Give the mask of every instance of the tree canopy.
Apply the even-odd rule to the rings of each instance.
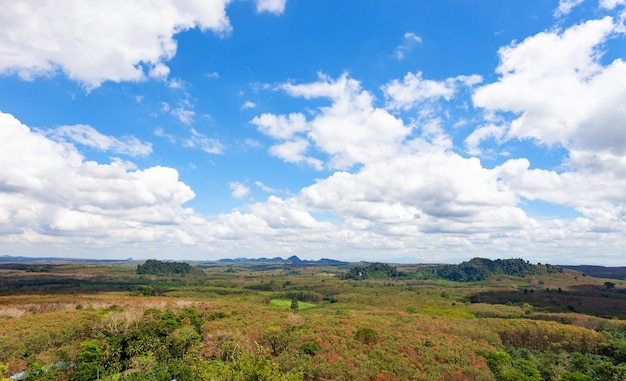
[[[191,266],[189,264],[180,262],[166,262],[155,260],[150,259],[145,261],[144,265],[138,265],[136,273],[139,274],[165,275],[172,274],[187,274],[191,270]]]

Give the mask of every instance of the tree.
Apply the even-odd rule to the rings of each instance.
[[[100,366],[101,349],[95,342],[88,341],[81,344],[79,349],[76,354],[78,363],[76,370],[72,378],[72,381],[91,381],[99,378]]]
[[[138,274],[165,275],[172,274],[187,274],[191,270],[191,266],[187,263],[175,262],[165,262],[157,260],[146,260],[143,265],[138,265],[136,272]]]
[[[604,281],[604,286],[605,286],[607,290],[611,289],[615,287],[615,283],[614,282],[606,281],[605,283]]]
[[[299,308],[299,303],[297,299],[292,299],[290,308],[293,310],[298,310]]]
[[[174,357],[184,360],[186,355],[188,351],[201,341],[201,337],[192,325],[186,325],[181,328],[177,329],[171,333],[168,337],[171,344]]]

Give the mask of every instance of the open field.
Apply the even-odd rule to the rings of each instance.
[[[523,276],[494,275],[480,281],[466,282],[411,277],[346,279],[348,268],[340,266],[240,263],[193,267],[186,274],[137,274],[137,266],[124,264],[88,265],[74,263],[27,269],[23,266],[0,266],[0,364],[6,365],[5,377],[22,372],[32,380],[209,380],[616,380],[626,379],[626,282],[592,277],[572,270]],[[396,270],[409,275],[420,269],[413,265],[398,265]]]

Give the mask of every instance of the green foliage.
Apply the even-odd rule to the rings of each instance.
[[[305,354],[312,356],[320,349],[319,345],[313,342],[307,342],[303,344],[302,344],[300,348],[300,351]]]
[[[474,258],[469,261],[463,262],[458,265],[445,265],[432,268],[422,269],[417,272],[417,277],[425,279],[436,278],[444,279],[459,282],[483,281],[493,275],[499,275],[522,276],[539,274],[537,268],[528,262],[521,259],[503,259],[491,260],[483,258]]]
[[[178,262],[165,262],[157,260],[146,260],[143,265],[138,265],[136,272],[138,274],[163,275],[178,274],[184,275],[190,272],[191,268],[190,264]]]
[[[365,344],[373,344],[379,341],[379,333],[374,329],[370,327],[359,327],[355,333],[355,339]]]
[[[244,286],[244,289],[246,289],[258,291],[278,291],[282,289],[281,285],[273,281],[269,282],[265,282],[257,284],[248,285]]]
[[[290,308],[293,310],[298,310],[299,308],[299,304],[297,299],[292,299]]]
[[[77,361],[80,363],[94,363],[99,361],[101,355],[101,351],[100,346],[93,342],[89,341],[81,344],[79,349],[76,353],[77,357]]]
[[[156,293],[155,292],[152,286],[147,286],[143,287],[140,293],[143,296],[152,296]]]
[[[410,314],[414,314],[417,313],[417,308],[413,306],[410,306],[406,308],[405,307],[405,311]]]
[[[52,267],[53,266],[47,265],[26,265],[24,269],[25,272],[45,273],[47,273],[51,271]]]
[[[78,364],[74,373],[70,381],[90,381],[98,379],[99,374],[100,370],[99,364],[95,363],[87,362],[89,363],[82,363]]]
[[[271,326],[260,336],[259,341],[264,347],[268,348],[270,352],[273,356],[277,356],[287,349],[290,343],[291,339],[289,333],[277,327]]]
[[[398,271],[397,268],[383,263],[372,263],[368,265],[359,265],[352,268],[343,275],[343,279],[353,279],[357,280],[368,279],[374,279],[399,278],[406,277],[406,274]]]
[[[505,352],[500,352],[496,351],[488,354],[486,357],[488,365],[498,381],[538,381],[542,380],[541,375],[536,365],[529,360],[523,359],[514,360],[511,355]]]
[[[3,363],[0,363],[0,378],[8,372],[8,365]]]
[[[564,372],[560,377],[559,381],[594,381],[594,379],[590,376],[576,372]]]
[[[270,306],[282,309],[291,309],[291,308],[293,304],[293,300],[285,299],[271,299],[269,303],[271,305]],[[317,304],[304,302],[298,302],[298,310],[303,310],[311,308],[317,307]]]
[[[324,297],[321,293],[313,291],[300,290],[298,291],[291,291],[280,293],[281,298],[288,299],[297,300],[303,302],[317,303],[321,303]]]
[[[301,371],[294,370],[286,371],[281,371],[276,363],[274,363],[264,355],[263,347],[259,346],[256,353],[242,350],[237,352],[235,356],[229,357],[227,361],[214,361],[196,364],[202,380],[248,381],[303,381],[303,375]]]

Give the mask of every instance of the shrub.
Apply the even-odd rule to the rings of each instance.
[[[365,344],[372,344],[378,342],[379,338],[379,335],[377,331],[372,328],[368,327],[362,327],[357,330],[355,334],[355,338]]]
[[[308,355],[312,356],[321,348],[316,343],[312,342],[305,342],[300,348],[301,352]]]

